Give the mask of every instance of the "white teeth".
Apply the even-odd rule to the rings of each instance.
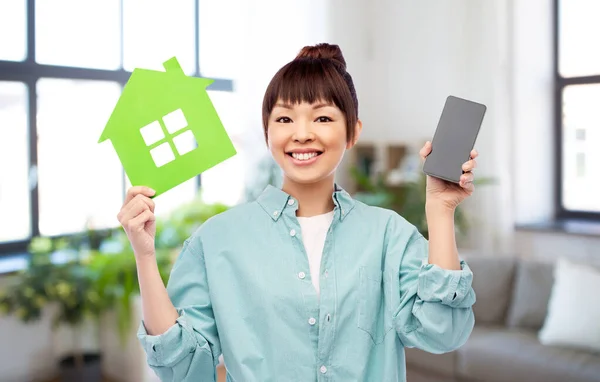
[[[312,152],[310,153],[292,153],[292,157],[297,160],[308,160],[318,155],[317,154],[316,152]]]

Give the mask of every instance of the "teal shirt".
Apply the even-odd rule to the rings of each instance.
[[[393,382],[406,380],[404,347],[416,347],[432,353],[450,352],[465,343],[474,326],[472,274],[466,263],[461,261],[462,270],[446,270],[428,263],[428,243],[415,227],[393,211],[365,205],[337,186],[332,196],[335,206],[334,217],[327,236],[320,269],[320,298],[311,282],[308,258],[303,246],[301,229],[296,217],[297,201],[278,188],[268,186],[256,201],[239,205],[206,221],[186,242],[172,270],[167,287],[171,300],[180,313],[178,320],[169,330],[158,336],[148,336],[142,321],[138,334],[150,366],[163,382],[215,381],[218,357],[223,354],[228,373],[228,381],[245,382],[267,382],[352,381]]]

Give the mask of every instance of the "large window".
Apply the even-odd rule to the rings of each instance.
[[[230,64],[235,57],[216,54],[219,31],[211,35],[199,23],[223,19],[213,12],[212,20],[202,13],[209,7],[199,0],[160,1],[156,0],[13,0],[0,2],[0,36],[11,36],[0,40],[0,255],[24,251],[32,237],[38,235],[62,235],[78,232],[88,227],[100,229],[117,226],[116,216],[129,182],[110,143],[97,144],[99,136],[133,69],[137,67],[162,70],[162,62],[176,55],[186,74],[214,78],[215,82],[208,88],[218,110],[229,108],[222,103],[232,94],[233,82],[229,77],[236,67]],[[161,197],[161,212],[165,213],[180,203],[195,196],[200,184],[198,176]],[[201,48],[205,44],[210,57]]]
[[[600,12],[600,2],[593,0],[555,0],[556,43],[555,48],[556,80],[557,168],[557,188],[556,197],[558,218],[600,218],[600,199],[597,194],[600,187],[600,52],[597,42],[600,31],[600,24],[597,19]]]

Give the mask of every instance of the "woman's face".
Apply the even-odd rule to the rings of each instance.
[[[317,102],[313,104],[306,103],[290,104],[278,102],[273,109],[269,118],[267,135],[270,152],[283,171],[286,180],[301,184],[315,183],[333,177],[336,169],[340,163],[346,150],[353,146],[354,142],[347,142],[346,135],[346,120],[342,111],[332,104]],[[360,121],[357,125],[357,130],[359,129]]]

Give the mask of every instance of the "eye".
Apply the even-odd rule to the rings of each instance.
[[[290,123],[292,122],[290,118],[283,116],[285,117],[280,117],[276,119],[276,122],[283,123]]]
[[[321,116],[317,118],[317,121],[320,122],[324,123],[328,122],[332,122],[332,119],[326,116]]]

